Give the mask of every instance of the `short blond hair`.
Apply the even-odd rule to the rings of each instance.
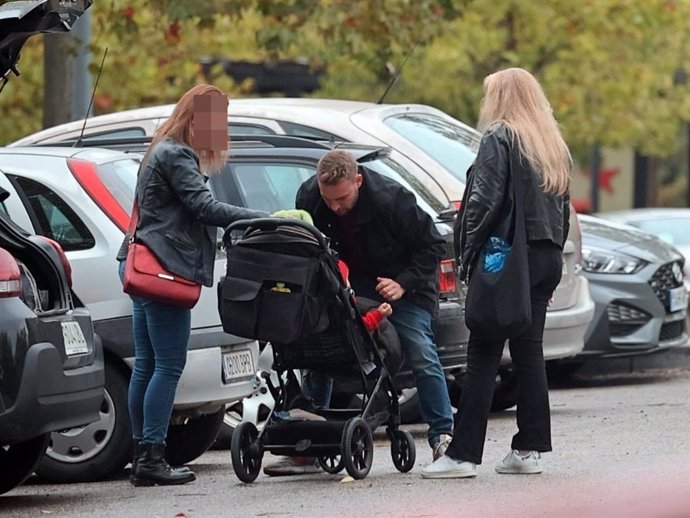
[[[358,171],[358,165],[352,153],[345,150],[335,149],[326,153],[319,161],[317,167],[317,179],[320,184],[333,185],[344,179],[354,180]]]

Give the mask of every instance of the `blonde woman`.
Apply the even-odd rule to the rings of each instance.
[[[571,157],[541,86],[529,72],[519,68],[510,68],[487,76],[484,82],[485,95],[481,105],[479,127],[483,136],[475,162],[469,172],[463,203],[455,227],[456,251],[461,263],[461,277],[464,281],[471,275],[480,252],[488,237],[510,225],[513,200],[513,181],[522,182],[524,194],[524,217],[527,236],[532,320],[531,327],[508,342],[518,384],[517,429],[507,455],[495,468],[500,474],[536,474],[542,472],[540,453],[551,451],[550,413],[547,382],[542,347],[544,324],[547,305],[561,277],[563,247],[568,231]],[[459,418],[452,440],[445,453],[422,471],[423,478],[463,478],[476,476],[476,465],[481,463],[496,374],[504,345],[503,340],[494,340],[472,333],[468,344],[468,368],[459,405]]]

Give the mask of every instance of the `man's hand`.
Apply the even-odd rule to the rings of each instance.
[[[376,290],[386,301],[391,302],[399,300],[405,294],[405,290],[402,286],[392,279],[388,278],[377,277],[377,281]]]
[[[382,303],[377,309],[377,310],[381,315],[383,317],[387,317],[391,315],[393,311],[392,306],[388,303]]]

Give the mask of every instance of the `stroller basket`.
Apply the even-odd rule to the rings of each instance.
[[[333,259],[329,248],[323,237],[315,227],[298,221],[273,218],[237,221],[226,229],[223,239],[227,252],[227,267],[225,276],[218,286],[219,312],[224,330],[228,333],[243,337],[284,344],[294,343],[311,334],[325,330],[329,326],[328,310],[338,290],[339,282],[325,262]]]

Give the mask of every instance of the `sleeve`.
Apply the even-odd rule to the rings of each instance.
[[[567,192],[563,197],[563,241],[562,245],[565,246],[568,236],[570,228],[570,196]]]
[[[376,309],[375,309],[368,312],[362,316],[366,329],[371,332],[375,330],[379,325],[383,319],[382,314]]]
[[[445,255],[445,241],[437,230],[431,217],[419,207],[413,194],[405,189],[400,189],[395,199],[392,215],[392,229],[403,229],[401,237],[409,248],[414,251],[409,265],[401,271],[395,279],[407,292],[412,293],[418,288],[435,281],[440,259]]]
[[[181,146],[176,146],[169,151],[166,159],[170,185],[177,196],[189,212],[195,215],[200,222],[209,225],[224,227],[238,220],[265,217],[269,214],[265,212],[239,207],[216,200],[207,186],[198,164],[198,159],[191,149]]]
[[[473,179],[463,210],[463,232],[464,240],[461,251],[462,255],[461,261],[464,273],[468,273],[495,225],[503,205],[508,181],[509,169],[509,150],[501,141],[495,131],[487,134],[483,138],[475,161]]]

